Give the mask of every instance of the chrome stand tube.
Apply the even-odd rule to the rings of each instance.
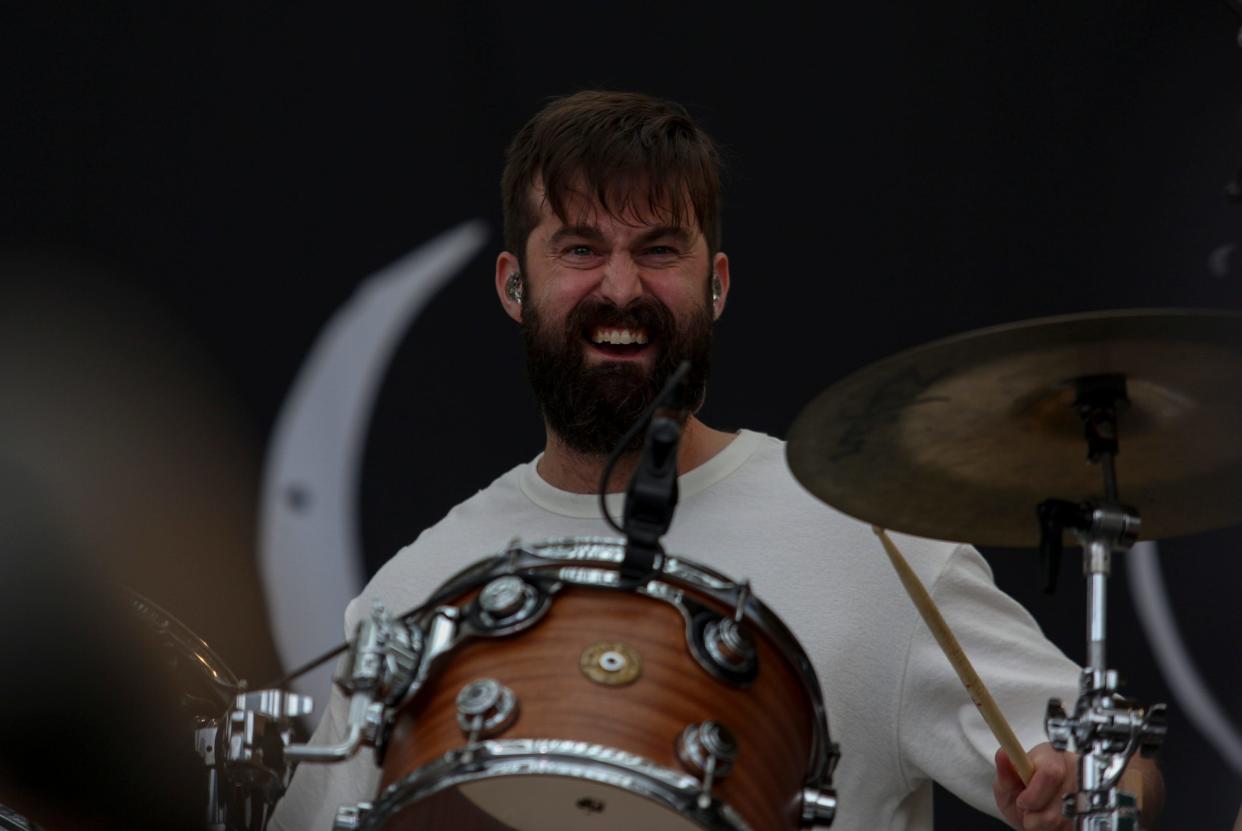
[[[1109,558],[1110,554],[1107,543],[1093,540],[1084,550],[1084,568],[1088,585],[1087,610],[1087,663],[1090,668],[1101,672],[1106,670],[1107,590],[1107,581],[1110,570]]]
[[[1118,673],[1107,668],[1107,585],[1112,551],[1127,551],[1137,539],[1141,522],[1136,512],[1120,504],[1114,462],[1118,449],[1117,418],[1119,407],[1127,403],[1125,378],[1117,374],[1077,379],[1078,396],[1075,405],[1083,421],[1089,460],[1100,465],[1104,494],[1103,500],[1077,504],[1052,499],[1040,506],[1041,521],[1051,514],[1044,505],[1055,509],[1055,525],[1045,527],[1045,534],[1055,534],[1055,548],[1060,546],[1061,523],[1076,536],[1083,548],[1087,596],[1087,665],[1080,678],[1079,696],[1069,716],[1058,699],[1049,701],[1045,723],[1050,742],[1058,749],[1078,753],[1078,792],[1064,796],[1063,815],[1073,818],[1077,831],[1138,831],[1141,820],[1135,797],[1117,787],[1133,754],[1154,755],[1165,735],[1164,704],[1158,704],[1146,709],[1119,694]]]

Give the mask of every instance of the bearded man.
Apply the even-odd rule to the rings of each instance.
[[[731,282],[729,259],[720,249],[720,163],[714,143],[676,103],[628,93],[584,92],[551,102],[516,135],[509,149],[502,181],[506,248],[496,260],[495,286],[504,311],[522,327],[532,383],[548,429],[545,450],[461,504],[386,563],[346,612],[347,635],[377,599],[393,610],[411,609],[458,570],[504,548],[515,536],[528,541],[607,534],[596,495],[608,455],[684,359],[693,366],[678,403],[693,414],[704,399],[712,324],[725,308]],[[823,688],[832,735],[843,751],[834,781],[842,804],[833,828],[848,831],[931,829],[931,780],[940,782],[973,806],[1028,831],[1069,828],[1060,814],[1062,794],[1075,789],[1074,759],[1043,742],[1043,714],[1047,698],[1076,699],[1078,668],[1046,640],[1028,613],[996,588],[984,559],[970,546],[901,537],[903,547],[1030,753],[1038,772],[1024,788],[896,581],[869,528],[816,501],[787,471],[782,441],[750,431],[729,433],[710,428],[692,414],[686,417],[678,455],[680,506],[664,545],[735,578],[753,577],[755,593],[780,615],[810,655]],[[380,779],[369,750],[344,764],[301,766],[271,825],[283,831],[330,828],[338,806],[373,799]],[[343,737],[348,702],[336,691],[312,743],[338,743]],[[639,460],[637,442],[621,458],[610,481],[610,511],[619,516],[623,489]],[[1148,806],[1159,796],[1159,775],[1150,769]]]

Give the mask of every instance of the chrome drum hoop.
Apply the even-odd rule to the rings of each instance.
[[[750,826],[727,804],[714,797],[705,809],[700,805],[701,783],[697,778],[661,767],[642,757],[609,747],[577,741],[546,739],[490,740],[450,752],[387,787],[367,810],[358,831],[380,831],[395,814],[425,798],[458,785],[506,776],[554,776],[586,780],[612,786],[649,799],[694,822],[707,831],[751,831]]]
[[[39,827],[29,820],[4,806],[0,804],[0,828],[4,831],[40,831]]]
[[[831,740],[822,690],[812,663],[797,639],[775,612],[746,588],[720,573],[692,559],[676,555],[665,555],[651,581],[641,589],[650,596],[675,603],[661,583],[695,591],[710,597],[725,607],[735,606],[740,598],[744,598],[745,618],[771,640],[788,663],[796,668],[813,711],[813,737],[806,784],[813,787],[829,786],[840,754],[838,747]],[[450,578],[435,594],[440,597],[458,596],[493,578],[509,574],[523,574],[553,579],[561,583],[621,591],[630,590],[621,585],[620,566],[624,559],[626,543],[624,539],[608,537],[565,537],[529,544],[516,541],[504,552],[475,563]],[[432,610],[419,615],[419,623],[426,627],[436,612]]]
[[[158,637],[165,639],[167,643],[193,662],[196,670],[213,685],[213,689],[220,698],[222,709],[227,707],[241,688],[239,680],[218,655],[197,635],[165,609],[134,590],[122,587],[130,611]]]

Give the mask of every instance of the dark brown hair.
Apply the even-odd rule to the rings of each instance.
[[[680,104],[637,93],[586,91],[551,101],[520,130],[509,145],[502,180],[505,246],[524,264],[526,241],[539,220],[539,205],[529,196],[532,185],[541,184],[550,207],[563,222],[573,222],[566,214],[567,197],[576,192],[595,199],[613,218],[655,215],[682,227],[697,222],[712,255],[720,248],[721,161],[716,145]]]

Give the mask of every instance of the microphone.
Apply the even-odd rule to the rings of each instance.
[[[659,569],[664,554],[660,539],[670,526],[678,498],[677,475],[677,451],[682,434],[682,425],[676,411],[668,412],[670,406],[680,399],[676,394],[690,369],[689,361],[683,361],[673,373],[654,400],[618,444],[604,470],[600,488],[600,504],[606,521],[626,537],[626,550],[620,569],[623,581],[640,581]],[[623,525],[618,525],[608,513],[604,496],[611,472],[624,450],[645,425],[649,425],[634,472],[627,486]]]
[[[645,439],[638,464],[627,487],[623,526],[627,541],[625,558],[621,567],[623,577],[638,580],[656,570],[664,552],[659,540],[669,529],[678,500],[677,471],[676,467],[677,451],[682,432],[681,424],[670,416],[661,415],[653,417]]]

